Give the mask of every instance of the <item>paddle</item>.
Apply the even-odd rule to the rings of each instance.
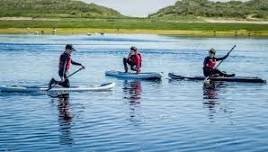
[[[66,78],[69,78],[77,73],[82,70],[86,68],[82,67],[80,68],[67,76]],[[53,87],[47,89],[47,91],[51,90],[55,85],[51,86]]]
[[[233,51],[236,46],[237,45],[234,45],[231,50],[227,53],[229,57],[229,54]],[[221,60],[214,69],[217,69],[221,64],[224,60]]]
[[[216,66],[214,69],[217,69],[226,58],[225,59],[220,61]],[[227,54],[228,54],[227,58],[232,51],[233,51],[236,46],[235,44]],[[204,84],[207,80],[208,82],[209,77],[210,76],[207,76],[204,81]]]

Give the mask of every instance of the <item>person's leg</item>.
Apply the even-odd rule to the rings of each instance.
[[[127,67],[128,59],[127,58],[123,58],[123,63],[125,72],[127,73],[128,71],[128,65]]]
[[[59,85],[63,86],[61,87],[69,88],[70,87],[70,83],[68,78],[67,77],[66,73],[64,74],[64,78],[65,80],[64,81],[59,83]]]
[[[58,80],[57,82],[54,78],[52,78],[49,83],[48,85],[48,89],[51,89],[53,85],[54,85],[58,84]]]
[[[137,71],[135,67],[135,65],[131,65],[131,70],[133,71]]]
[[[59,73],[58,71],[59,77],[64,77],[65,80],[62,82],[58,82],[57,80],[57,84],[63,87],[70,87],[70,83],[65,72],[64,74],[63,71],[59,71]]]
[[[59,85],[63,86],[61,87],[69,88],[70,87],[70,83],[68,77],[67,79],[66,77],[64,82],[60,82]]]
[[[220,76],[224,76],[226,74],[221,71],[217,69],[214,69],[213,72],[214,75]]]
[[[219,76],[228,77],[233,77],[236,75],[234,74],[228,74],[225,72],[221,71],[217,69],[214,70],[215,74],[218,74]]]
[[[206,78],[207,77],[211,75],[209,71],[211,71],[209,69],[205,68],[203,68],[203,74]]]
[[[137,71],[135,67],[135,63],[130,61],[127,63],[129,64],[132,71]]]

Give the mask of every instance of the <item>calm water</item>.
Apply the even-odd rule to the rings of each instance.
[[[215,47],[218,51],[218,55],[223,55],[236,43],[237,47],[230,57],[221,65],[221,69],[244,76],[258,76],[268,80],[268,39],[242,39],[220,38],[181,38],[152,35],[137,35],[53,36],[13,35],[0,35],[0,85],[46,85],[51,77],[57,77],[57,66],[58,58],[66,43],[72,43],[79,50],[73,55],[73,59],[82,63],[86,66],[85,70],[71,78],[72,84],[94,84],[111,81],[116,82],[117,86],[111,91],[104,92],[72,93],[69,97],[53,98],[46,95],[26,94],[0,94],[0,151],[114,151],[255,151],[268,151],[268,86],[259,84],[227,83],[217,84],[216,89],[203,90],[202,82],[178,81],[168,81],[167,72],[175,72],[185,75],[201,75],[203,58],[207,55],[208,48]],[[144,56],[143,71],[163,72],[165,76],[161,82],[139,81],[127,81],[104,77],[104,70],[119,70],[123,68],[121,62],[131,44],[140,48]],[[78,67],[72,67],[73,71]]]

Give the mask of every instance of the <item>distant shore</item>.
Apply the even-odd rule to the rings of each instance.
[[[268,31],[259,31],[253,32],[244,30],[224,31],[216,31],[212,30],[212,31],[190,30],[158,30],[136,29],[112,29],[80,28],[0,28],[0,34],[24,34],[45,35],[69,35],[82,34],[90,36],[96,34],[149,34],[170,35],[186,36],[201,37],[268,37]]]
[[[178,20],[170,20],[142,19],[138,18],[132,19],[99,19],[77,18],[13,18],[0,18],[0,34],[28,34],[45,35],[49,34],[68,35],[77,34],[92,35],[96,33],[100,33],[103,34],[107,33],[120,34],[155,34],[168,35],[189,36],[193,36],[200,37],[198,36],[211,37],[268,37],[268,25],[267,21],[260,21],[256,22],[252,21],[239,21],[235,22],[231,20],[227,20],[226,23],[222,20],[216,19],[207,19],[206,21],[202,20],[191,22],[191,20],[182,19]]]

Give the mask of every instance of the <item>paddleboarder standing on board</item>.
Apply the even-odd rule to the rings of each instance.
[[[208,56],[204,59],[203,68],[203,73],[205,77],[215,77],[219,76],[224,77],[233,77],[236,75],[234,74],[226,74],[225,72],[221,71],[216,68],[215,69],[218,60],[219,61],[226,59],[229,55],[229,53],[228,53],[224,56],[220,58],[215,57],[216,51],[214,48],[211,48],[209,51],[209,56]]]
[[[130,52],[127,58],[123,58],[123,63],[126,74],[128,71],[128,65],[130,65],[130,69],[134,71],[136,71],[136,73],[140,73],[141,69],[142,58],[141,54],[137,48],[133,46],[130,48]]]
[[[81,66],[83,70],[85,67],[80,63],[76,62],[72,60],[71,55],[73,51],[76,51],[71,44],[67,44],[65,47],[65,51],[60,55],[59,62],[59,67],[58,74],[61,80],[62,81],[56,81],[53,77],[49,83],[49,88],[48,86],[49,90],[52,86],[54,84],[60,85],[60,86],[69,88],[70,87],[70,83],[67,74],[71,66],[72,65]]]

